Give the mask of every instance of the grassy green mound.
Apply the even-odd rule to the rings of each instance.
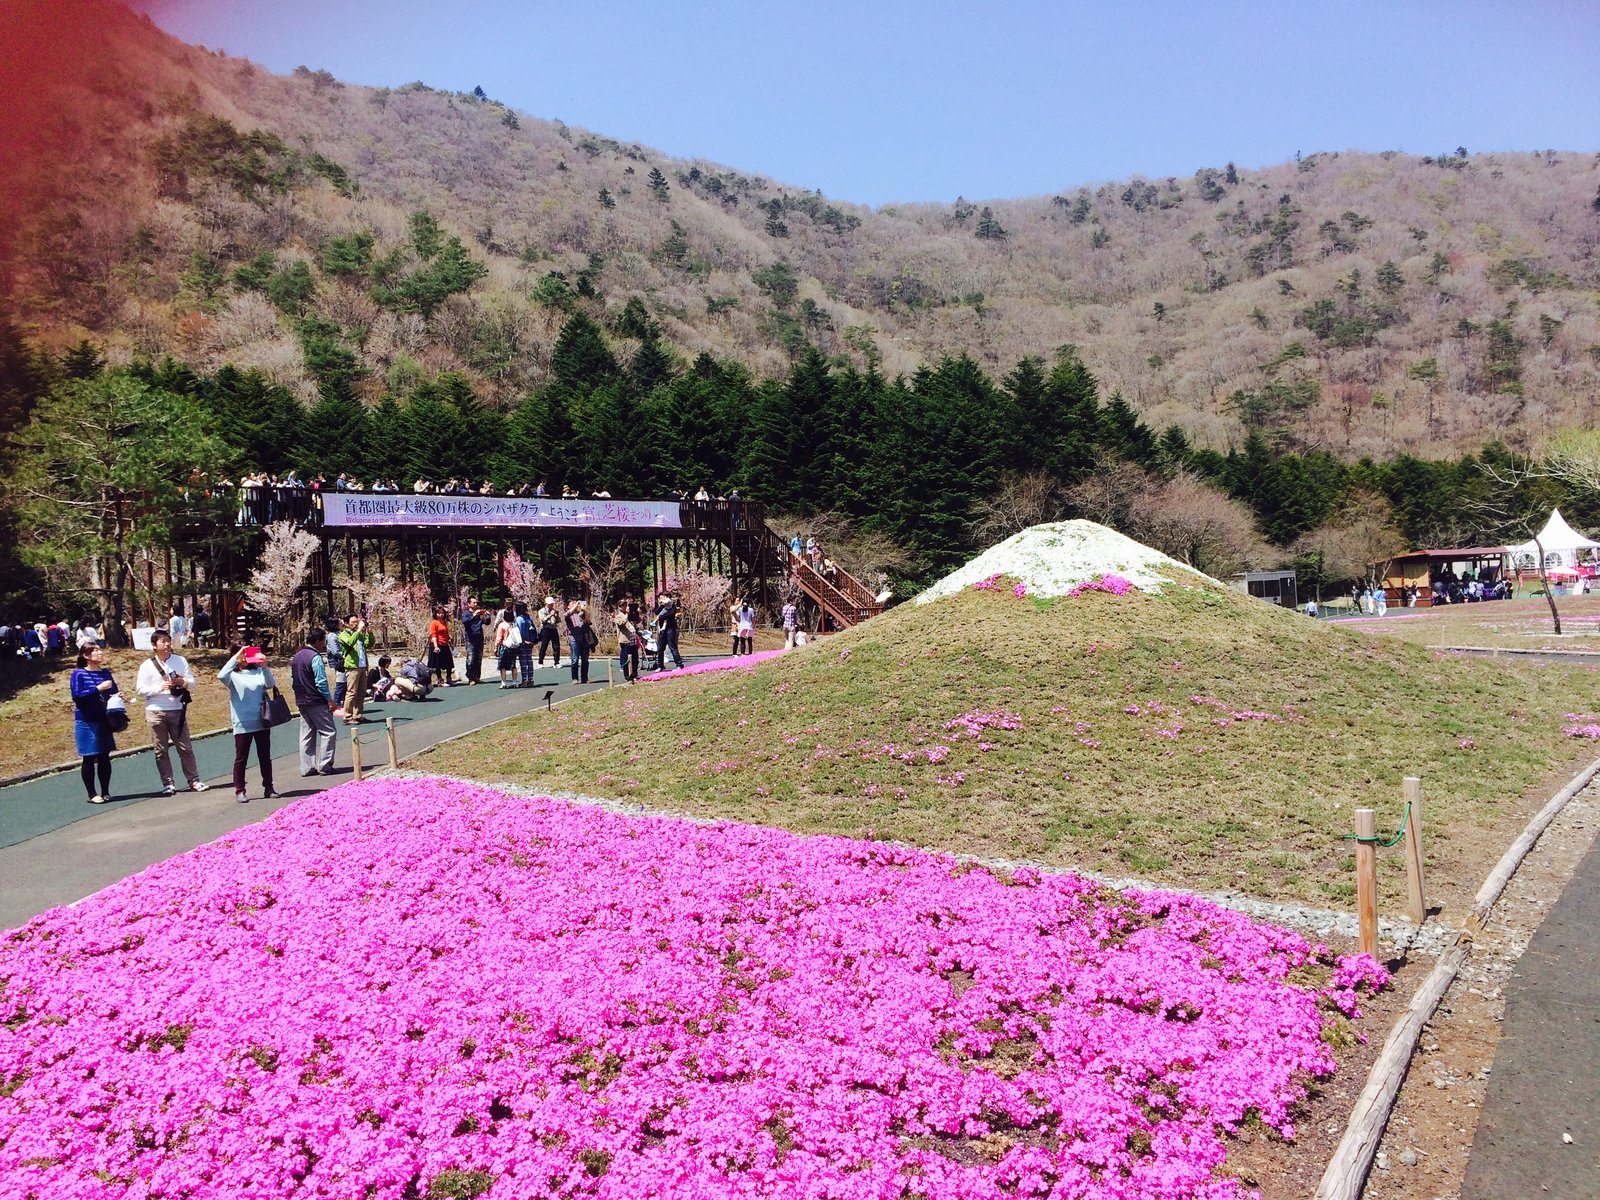
[[[1586,750],[1562,735],[1563,717],[1593,681],[1585,672],[1441,656],[1417,646],[1338,629],[1188,577],[1157,594],[1092,592],[1050,601],[970,588],[934,604],[900,607],[852,631],[752,668],[620,688],[502,725],[423,756],[421,768],[535,788],[614,796],[673,811],[814,832],[897,839],[927,847],[1083,868],[1201,889],[1231,888],[1266,898],[1337,904],[1353,894],[1350,809],[1376,807],[1380,832],[1399,822],[1401,776],[1423,776],[1430,883],[1436,894],[1473,890],[1525,806],[1523,793]],[[1392,901],[1404,878],[1398,849],[1380,854],[1382,889]]]

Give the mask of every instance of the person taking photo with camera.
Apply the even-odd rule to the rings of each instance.
[[[152,637],[152,657],[141,664],[136,679],[136,691],[145,703],[145,713],[155,751],[155,759],[164,795],[173,795],[176,790],[169,749],[175,744],[188,789],[197,792],[208,790],[199,775],[186,718],[187,709],[196,680],[185,659],[172,651],[173,638],[169,630],[157,628]]]

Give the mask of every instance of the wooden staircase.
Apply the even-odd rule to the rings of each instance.
[[[830,581],[801,557],[792,554],[788,542],[769,527],[759,511],[746,514],[751,518],[742,528],[730,529],[729,542],[734,558],[751,578],[787,577],[815,603],[836,629],[848,628],[882,612],[885,607],[867,587],[843,569],[836,567],[834,578]]]

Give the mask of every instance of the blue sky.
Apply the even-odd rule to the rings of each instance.
[[[1318,150],[1600,150],[1600,2],[1549,0],[1349,3],[1137,2],[789,0],[683,0],[654,4],[585,0],[462,0],[453,4],[387,0],[133,0],[175,37],[250,58],[279,73],[307,64],[354,83],[392,86],[418,79],[441,89],[484,91],[524,112],[687,157],[698,157],[861,204],[1034,195],[1131,175],[1186,175],[1205,165],[1265,166]]]

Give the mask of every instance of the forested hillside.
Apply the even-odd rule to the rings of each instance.
[[[743,363],[758,377],[778,377],[807,348],[894,376],[963,352],[993,375],[1072,343],[1107,392],[1119,392],[1152,427],[1179,426],[1196,444],[1224,450],[1253,430],[1344,455],[1461,454],[1494,435],[1522,447],[1565,425],[1593,423],[1600,384],[1600,163],[1593,154],[1321,153],[1258,172],[1220,163],[1187,177],[1064,187],[1056,196],[867,208],[706,162],[676,161],[574,126],[514,112],[457,79],[379,89],[348,86],[315,69],[278,78],[245,61],[183,45],[110,4],[22,0],[4,52],[21,101],[7,117],[4,282],[18,320],[57,346],[87,335],[118,357],[173,353],[201,370],[256,367],[309,402],[318,392],[327,348],[349,355],[354,391],[369,402],[422,373],[461,369],[486,403],[505,408],[549,378],[555,335],[570,312],[583,310],[632,350],[617,317],[635,296],[684,362],[702,351]],[[410,240],[416,213],[437,222],[436,257]]]
[[[364,479],[489,478],[501,488],[540,479],[632,495],[733,485],[823,533],[850,569],[915,585],[1022,525],[1074,515],[1103,521],[1212,573],[1295,561],[1305,584],[1349,579],[1403,546],[1521,540],[1556,502],[1580,525],[1600,519],[1596,492],[1525,471],[1522,457],[1559,429],[1595,424],[1600,337],[1596,316],[1600,165],[1588,154],[1320,154],[1261,172],[1225,164],[1184,179],[1134,180],[1033,199],[867,209],[705,163],[678,162],[463,91],[356,88],[310,68],[286,77],[176,41],[106,0],[19,0],[0,36],[0,68],[14,96],[0,120],[0,590],[15,596],[82,586],[87,556],[114,557],[131,574],[121,497],[138,495],[145,547],[200,493],[186,483],[295,469]]]

